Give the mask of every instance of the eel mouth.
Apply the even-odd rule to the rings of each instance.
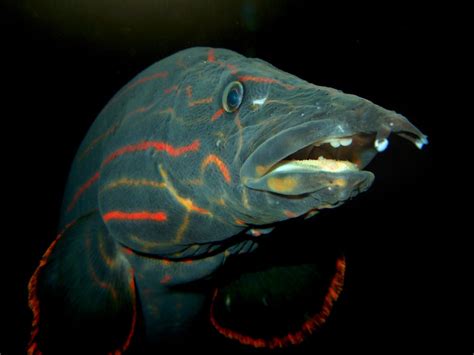
[[[353,170],[355,171],[364,169],[375,156],[378,151],[382,151],[388,146],[388,139],[375,145],[375,134],[358,133],[351,136],[338,137],[334,137],[317,141],[289,155],[271,167],[267,173],[289,171],[303,171],[307,170],[314,171],[323,171],[336,173],[342,171]]]
[[[357,128],[347,122],[340,122],[333,120],[322,120],[307,122],[283,131],[260,144],[244,163],[241,170],[241,177],[244,184],[249,188],[273,192],[285,195],[299,195],[311,193],[326,188],[350,191],[356,189],[360,192],[365,190],[372,184],[374,176],[371,172],[363,170],[377,154],[384,151],[389,143],[388,137],[391,133],[395,133],[412,142],[420,149],[428,142],[427,137],[423,134],[404,117],[393,112],[381,119],[375,119],[370,124]]]

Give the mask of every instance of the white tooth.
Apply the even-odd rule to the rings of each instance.
[[[420,149],[422,149],[424,145],[424,142],[422,140],[418,139],[415,141],[415,145]]]
[[[333,140],[329,141],[330,145],[334,148],[338,148],[340,146],[340,142],[337,140]]]
[[[427,136],[424,136],[420,138],[415,141],[415,145],[420,149],[422,149],[423,146],[427,144],[428,144],[428,140]]]
[[[352,138],[342,138],[344,139],[339,139],[340,144],[343,146],[348,146],[352,144]]]
[[[374,143],[374,146],[378,152],[383,152],[387,147],[389,142],[388,141],[386,138],[381,138],[383,139],[376,139]]]

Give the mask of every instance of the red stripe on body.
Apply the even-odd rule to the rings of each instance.
[[[218,110],[212,115],[211,120],[212,121],[214,121],[218,119],[225,111],[223,108],[221,108]]]
[[[204,104],[208,104],[213,102],[213,98],[211,97],[207,97],[209,98],[204,98],[188,102],[188,106],[191,107]]]
[[[194,142],[186,146],[176,148],[169,144],[161,141],[146,141],[131,145],[125,146],[110,154],[103,162],[103,166],[111,162],[111,161],[124,154],[133,152],[146,150],[152,148],[158,151],[165,151],[168,155],[173,156],[179,156],[188,152],[193,151],[198,151],[200,147],[200,140],[195,140]]]
[[[182,155],[188,152],[194,152],[200,150],[200,141],[195,139],[191,144],[177,148],[165,142],[159,141],[146,141],[123,147],[112,153],[102,162],[102,167],[106,165],[123,154],[146,150],[152,148],[158,151],[164,151],[169,155],[174,157]],[[98,171],[85,183],[77,190],[71,202],[68,206],[67,211],[70,212],[74,207],[79,199],[84,193],[88,189],[100,178],[100,172]]]
[[[271,78],[263,77],[250,76],[246,75],[248,76],[241,76],[240,75],[239,80],[243,82],[248,81],[250,81],[262,83],[278,83],[279,81],[275,79]]]
[[[215,57],[215,51],[212,47],[208,52],[208,56],[207,60],[210,62],[215,62],[216,58]]]
[[[137,220],[162,222],[167,220],[167,216],[165,212],[152,212],[146,211],[134,212],[110,211],[103,216],[103,220],[106,222],[113,220],[130,221],[137,221]]]
[[[68,212],[71,211],[79,199],[82,194],[88,189],[89,189],[91,185],[95,183],[99,178],[100,176],[100,172],[96,172],[90,179],[79,188],[73,197],[73,198],[67,209]]]
[[[235,65],[231,64],[226,64],[226,66],[229,70],[231,74],[236,74],[238,71],[238,69]]]

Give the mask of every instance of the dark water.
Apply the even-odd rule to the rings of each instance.
[[[291,1],[126,1],[120,3],[87,1],[73,5],[56,5],[51,1],[31,1],[4,3],[0,16],[3,78],[2,85],[7,92],[2,105],[3,169],[5,206],[2,254],[2,272],[0,354],[24,353],[29,331],[30,313],[27,307],[26,284],[40,257],[55,235],[63,188],[73,156],[88,127],[111,96],[133,76],[152,63],[181,49],[198,45],[230,48],[245,55],[260,57],[280,68],[315,84],[333,87],[368,99],[384,107],[402,113],[430,137],[431,144],[420,152],[407,142],[392,139],[390,149],[376,159],[370,169],[376,173],[376,182],[370,190],[344,206],[324,213],[304,224],[284,226],[278,234],[336,239],[340,241],[348,262],[346,286],[333,315],[320,333],[301,346],[277,353],[316,354],[384,353],[388,350],[426,350],[433,343],[435,301],[443,286],[433,239],[434,221],[439,217],[435,155],[440,152],[438,123],[442,120],[433,96],[439,77],[435,70],[447,39],[437,32],[435,22],[409,15],[407,11],[392,9],[373,15],[363,9],[326,9],[315,3]],[[205,345],[208,352],[258,353],[212,335]]]

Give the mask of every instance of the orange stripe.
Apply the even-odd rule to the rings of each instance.
[[[102,164],[104,166],[123,154],[133,152],[146,150],[152,148],[158,151],[164,151],[171,156],[179,156],[191,151],[198,151],[200,147],[200,140],[195,140],[194,142],[186,146],[176,148],[169,144],[161,141],[146,141],[136,144],[123,147],[112,153],[106,158]],[[101,173],[97,172],[87,182],[78,189],[67,209],[68,213],[72,210],[80,197],[89,187],[99,179]]]
[[[128,221],[141,220],[149,220],[158,222],[162,222],[167,220],[167,216],[165,212],[152,212],[146,211],[134,212],[110,211],[103,216],[103,221],[107,222],[111,220],[124,220]]]
[[[72,210],[75,205],[82,194],[93,184],[98,180],[100,176],[100,172],[96,172],[91,178],[78,189],[73,198],[67,209],[68,212]]]
[[[345,271],[346,266],[344,257],[339,257],[336,263],[336,271],[333,277],[326,295],[320,312],[304,322],[300,329],[294,333],[290,333],[281,337],[274,337],[269,339],[261,338],[255,338],[224,327],[219,324],[215,318],[214,313],[214,306],[218,293],[218,289],[215,290],[210,309],[210,321],[217,331],[228,338],[235,340],[243,344],[252,346],[258,348],[267,348],[272,349],[290,345],[291,344],[295,345],[301,343],[305,337],[324,324],[332,309],[334,303],[337,299],[343,287]]]
[[[212,121],[214,121],[218,119],[225,111],[223,108],[221,108],[218,110],[212,115],[211,120]]]
[[[192,151],[198,151],[200,146],[200,140],[195,140],[194,142],[186,146],[176,148],[169,144],[161,141],[146,141],[142,142],[132,145],[125,146],[110,154],[103,162],[103,166],[111,162],[111,161],[124,154],[133,152],[146,150],[152,148],[158,151],[164,151],[171,156],[178,156],[186,153]]]
[[[194,204],[194,202],[189,198],[185,198],[179,195],[178,191],[176,190],[171,182],[168,178],[168,175],[164,169],[163,169],[161,163],[159,166],[159,170],[164,182],[163,181],[164,185],[172,196],[182,205],[189,211],[212,216],[211,212]]]
[[[198,99],[200,100],[191,101],[187,104],[191,107],[203,104],[208,104],[213,102],[213,98],[211,97],[207,97],[209,98]]]
[[[248,81],[250,81],[262,83],[279,83],[279,81],[275,79],[271,78],[263,77],[250,76],[246,75],[248,76],[241,76],[240,75],[239,80],[243,82]]]
[[[230,173],[225,163],[217,156],[213,154],[209,154],[202,163],[201,166],[201,171],[202,171],[210,164],[214,164],[218,167],[226,182],[229,183],[231,182],[231,178]]]

